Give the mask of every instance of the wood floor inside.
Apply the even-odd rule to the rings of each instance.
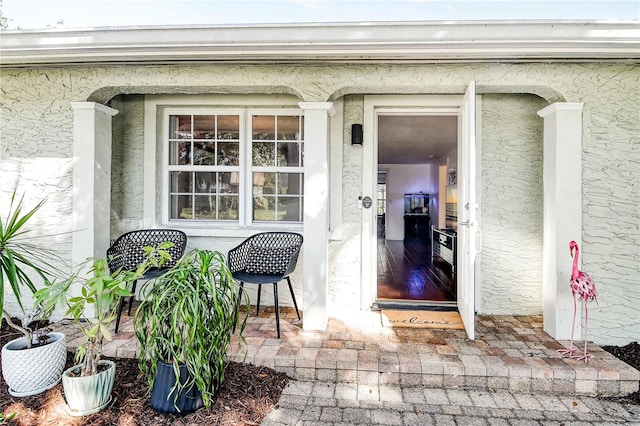
[[[378,235],[378,257],[377,292],[378,300],[437,302],[456,302],[456,284],[453,278],[450,266],[437,260],[432,264],[431,251],[431,239],[385,240],[384,236]]]

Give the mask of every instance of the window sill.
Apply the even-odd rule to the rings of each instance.
[[[302,233],[304,228],[303,224],[262,224],[250,226],[235,226],[215,224],[207,224],[203,223],[193,224],[169,222],[162,225],[168,228],[182,230],[188,237],[217,237],[240,238],[246,238],[257,233],[263,232],[278,231],[297,232]]]

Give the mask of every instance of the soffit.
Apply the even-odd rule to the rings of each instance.
[[[7,67],[41,65],[52,65],[130,63],[161,64],[215,62],[244,63],[312,63],[467,62],[590,61],[638,62],[640,58],[640,20],[628,21],[488,21],[442,22],[348,23],[136,27],[117,27],[73,30],[3,31],[0,40],[0,66]]]

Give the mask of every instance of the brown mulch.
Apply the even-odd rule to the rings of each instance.
[[[61,384],[39,395],[22,398],[15,398],[9,395],[7,386],[3,379],[0,380],[0,413],[17,415],[11,424],[22,425],[101,425],[141,426],[164,425],[258,425],[269,412],[276,407],[281,394],[289,379],[286,375],[269,368],[234,362],[229,363],[226,370],[223,384],[216,399],[210,408],[202,408],[193,413],[182,415],[170,415],[157,412],[152,409],[146,379],[141,378],[136,359],[117,359],[104,357],[116,361],[116,375],[113,393],[113,403],[106,409],[91,416],[76,418],[68,416],[64,410],[65,403]],[[19,336],[3,322],[0,331],[0,346]],[[69,353],[67,359],[67,367],[72,366],[73,354]]]
[[[640,370],[640,342],[632,342],[625,346],[601,346],[604,350],[610,353],[624,362],[638,370]],[[640,405],[640,390],[634,393],[629,395],[624,398],[636,404]]]

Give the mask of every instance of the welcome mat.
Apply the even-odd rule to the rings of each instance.
[[[458,312],[447,311],[405,310],[381,310],[381,315],[382,325],[386,327],[428,328],[449,329],[465,329],[461,318]]]

